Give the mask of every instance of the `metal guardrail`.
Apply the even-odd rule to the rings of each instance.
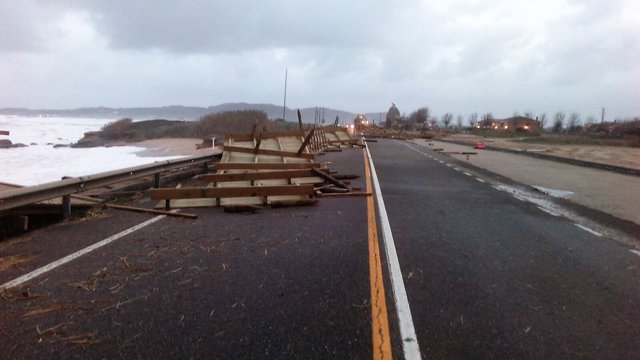
[[[145,176],[158,174],[162,172],[178,169],[184,167],[196,165],[205,164],[213,160],[216,154],[204,156],[194,156],[173,160],[162,161],[153,163],[85,176],[70,178],[38,185],[3,191],[0,192],[0,211],[6,210],[58,197],[77,193],[91,189]]]

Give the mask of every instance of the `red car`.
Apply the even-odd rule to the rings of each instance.
[[[484,143],[480,142],[478,142],[474,144],[473,148],[476,149],[485,149],[485,147]]]

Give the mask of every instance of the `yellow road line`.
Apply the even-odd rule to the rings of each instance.
[[[376,220],[373,197],[367,197],[368,240],[369,248],[369,265],[370,277],[372,324],[373,360],[384,360],[392,358],[389,327],[383,279]],[[366,191],[368,193],[372,192],[371,175],[366,151],[363,150],[364,161],[365,165]]]

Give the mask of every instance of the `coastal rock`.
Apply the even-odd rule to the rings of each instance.
[[[0,149],[17,148],[25,147],[29,145],[27,145],[20,143],[13,144],[10,140],[6,139],[0,139]]]
[[[86,132],[83,138],[76,143],[71,145],[72,148],[87,148],[105,146],[107,141],[100,136],[100,132],[93,131],[91,132]]]

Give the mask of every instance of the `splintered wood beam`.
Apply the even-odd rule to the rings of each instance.
[[[318,176],[324,179],[330,183],[340,188],[345,189],[349,189],[349,188],[346,184],[330,175],[316,169],[312,169],[311,171],[313,174]]]
[[[282,137],[304,137],[306,133],[302,130],[291,130],[293,131],[271,132],[263,132],[262,139]],[[229,133],[225,135],[225,139],[232,139],[236,141],[250,141],[255,137],[251,134],[237,134]]]
[[[297,155],[300,156],[308,145],[311,140],[313,135],[315,131],[315,129],[311,129],[309,133],[308,133],[301,146],[297,152]]]
[[[345,143],[349,144],[353,144],[357,143],[357,140],[353,139],[343,139],[339,140],[329,140],[328,142],[331,144]]]
[[[245,169],[250,170],[277,170],[300,169],[305,169],[320,168],[322,164],[318,163],[314,163],[308,162],[310,163],[215,163],[215,170],[243,170]]]
[[[310,169],[304,169],[302,170],[293,170],[273,171],[261,172],[239,173],[217,174],[208,174],[199,176],[198,179],[200,179],[216,183],[220,182],[239,181],[267,180],[274,179],[285,179],[309,177],[315,176]]]
[[[9,131],[1,130],[0,131],[0,135],[10,135],[10,132]]]
[[[193,219],[197,219],[198,215],[195,214],[181,213],[153,209],[134,207],[126,206],[111,204],[105,204],[109,208],[137,212],[141,212],[153,214],[170,216],[175,217],[181,217]]]
[[[268,155],[286,157],[299,158],[314,159],[314,154],[310,154],[306,153],[298,154],[295,152],[291,152],[276,150],[263,149],[259,149],[255,152],[256,150],[252,148],[239,147],[235,146],[225,146],[223,147],[223,151],[243,153],[250,153],[254,154],[255,153],[261,155]]]
[[[235,187],[194,188],[174,188],[152,189],[149,192],[151,200],[181,199],[214,198],[245,197],[291,195],[314,195],[314,185],[278,185],[276,186],[257,186]]]

